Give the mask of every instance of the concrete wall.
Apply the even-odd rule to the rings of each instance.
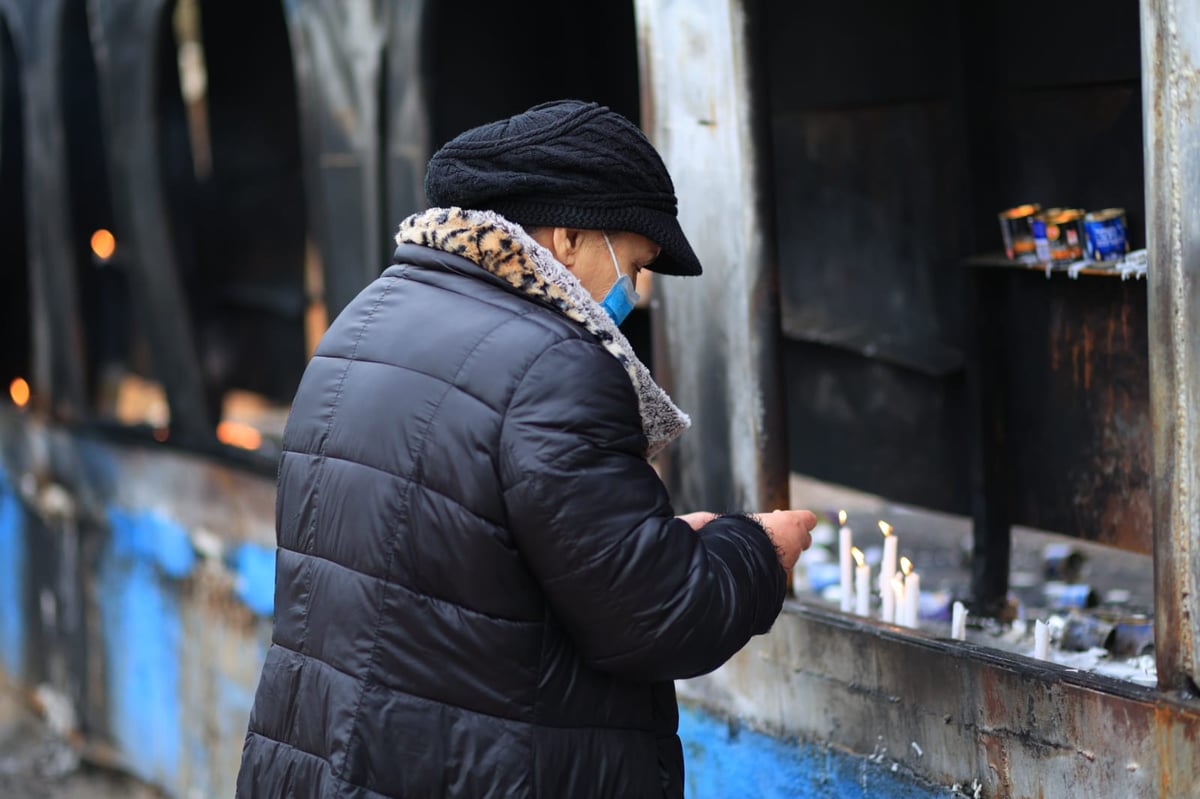
[[[129,771],[179,797],[231,797],[253,694],[269,643],[274,581],[273,480],[171,452],[125,447],[44,428],[6,410],[0,417],[4,453],[0,471],[0,679],[31,695],[40,688],[64,699],[76,721],[73,739],[84,757]]]

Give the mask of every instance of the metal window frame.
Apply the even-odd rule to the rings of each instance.
[[[1200,8],[1188,0],[1141,0],[1145,185],[1148,253],[1148,309],[1151,415],[1153,431],[1153,491],[1156,655],[1160,690],[1196,697],[1200,661],[1200,395],[1200,185]]]
[[[691,467],[667,471],[680,504],[721,501],[741,506],[768,507],[786,503],[787,457],[779,363],[780,333],[766,149],[761,144],[765,98],[756,81],[753,21],[761,18],[761,4],[752,0],[708,0],[687,4],[665,0],[636,0],[643,85],[643,121],[675,176],[685,228],[700,232],[695,243],[708,271],[702,282],[666,281],[658,288],[658,338],[665,346],[666,380],[683,405],[698,410],[697,430],[674,456]],[[1200,193],[1195,183],[1200,166],[1200,8],[1183,0],[1141,0],[1143,107],[1149,267],[1148,294],[1151,410],[1154,434],[1153,504],[1157,659],[1160,690],[1196,697],[1200,652],[1200,313]],[[690,37],[686,48],[663,40],[682,33]],[[704,170],[687,169],[688,163],[703,163]],[[714,210],[722,224],[712,225]]]

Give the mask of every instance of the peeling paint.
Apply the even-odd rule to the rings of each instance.
[[[178,594],[169,581],[188,575],[196,560],[186,533],[180,526],[155,513],[132,513],[114,509],[109,511],[111,538],[100,560],[98,590],[106,661],[107,693],[111,731],[122,752],[138,755],[128,765],[141,777],[159,785],[178,785],[183,752],[180,692],[180,672],[182,656],[181,623]]]
[[[274,590],[276,551],[274,547],[269,548],[250,543],[243,543],[234,550],[231,556],[231,567],[236,575],[234,590],[238,597],[254,612],[260,615],[269,617],[273,615],[274,607]]]
[[[927,786],[902,773],[895,761],[859,756],[816,743],[789,741],[747,729],[691,706],[682,705],[680,711],[680,736],[684,746],[687,796],[693,799],[725,799],[729,797],[755,797],[759,799],[850,799],[885,796],[889,799],[928,799],[947,796],[948,789]]]
[[[113,508],[107,513],[112,537],[111,543],[115,557],[151,563],[168,577],[180,579],[189,575],[197,562],[197,558],[187,531],[183,527],[160,514],[153,512],[134,512]]]
[[[11,488],[4,472],[0,470],[0,664],[11,677],[22,679],[24,672],[24,643],[26,610],[24,598],[25,592],[25,535],[22,511],[19,500]]]

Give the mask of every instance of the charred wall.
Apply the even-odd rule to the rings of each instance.
[[[0,271],[5,289],[0,300],[0,386],[6,390],[12,379],[28,376],[32,343],[31,339],[30,294],[25,195],[24,116],[25,111],[20,64],[10,29],[4,17],[0,14],[0,239],[5,255]]]
[[[790,447],[791,470],[923,506],[964,513],[970,508],[969,456],[973,417],[966,382],[972,332],[965,258],[1000,248],[995,212],[1028,201],[1089,208],[1127,207],[1134,247],[1143,245],[1138,6],[1133,0],[1075,1],[1018,12],[1008,3],[934,0],[897,4],[874,0],[835,4],[769,3],[767,41]]]

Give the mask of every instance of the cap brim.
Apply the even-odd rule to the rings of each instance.
[[[650,271],[661,274],[680,276],[698,276],[702,274],[702,267],[675,216],[652,209],[640,208],[632,217],[637,220],[628,226],[628,230],[645,236],[660,246],[661,250],[659,257],[647,267]]]
[[[506,199],[480,205],[526,227],[535,226],[555,226],[624,231],[641,234],[661,247],[659,257],[647,267],[650,271],[662,274],[681,276],[698,276],[702,274],[702,268],[674,213],[642,206],[594,207],[578,208],[553,199],[532,198]]]

